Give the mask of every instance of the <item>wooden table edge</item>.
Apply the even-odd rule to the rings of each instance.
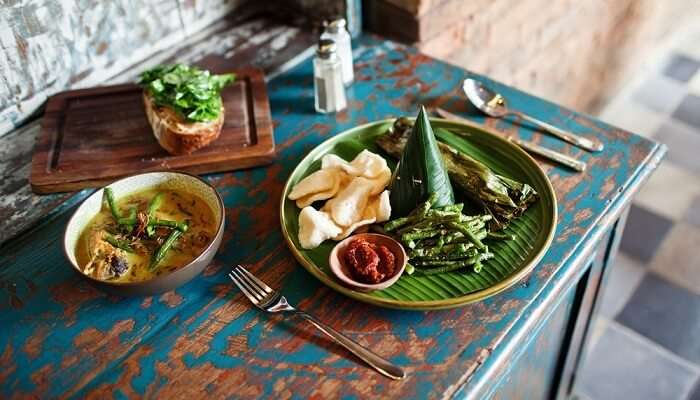
[[[536,298],[523,309],[518,318],[488,350],[488,354],[478,365],[468,368],[457,384],[450,386],[444,394],[444,397],[457,398],[460,393],[470,396],[477,392],[485,398],[493,394],[494,386],[486,386],[491,382],[497,382],[507,371],[496,367],[510,365],[506,360],[516,360],[526,350],[523,341],[529,333],[538,331],[556,309],[563,299],[562,294],[571,289],[586,269],[586,258],[614,221],[621,215],[629,201],[640,189],[642,184],[648,180],[651,174],[660,164],[667,151],[667,146],[657,142],[653,149],[640,164],[640,168],[630,178],[623,191],[605,209],[594,226],[585,234],[579,243],[586,243],[586,249],[581,249],[577,246],[572,253],[573,257],[566,258],[545,284]],[[540,295],[554,282],[558,283],[545,299],[541,299]],[[509,333],[514,331],[518,333],[516,337],[508,338]],[[486,389],[492,389],[484,394],[479,392]]]

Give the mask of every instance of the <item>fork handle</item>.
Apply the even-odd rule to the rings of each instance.
[[[405,378],[406,374],[401,368],[393,364],[387,360],[372,352],[346,336],[320,321],[308,313],[294,309],[295,313],[308,321],[326,335],[364,361],[380,373],[392,379],[399,380]]]

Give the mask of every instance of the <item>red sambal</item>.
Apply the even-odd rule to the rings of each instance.
[[[392,277],[396,271],[396,265],[395,256],[388,247],[380,244],[372,243],[362,238],[358,238],[351,241],[345,249],[342,256],[347,266],[349,267],[354,278],[361,282],[365,283],[374,284],[382,282]]]

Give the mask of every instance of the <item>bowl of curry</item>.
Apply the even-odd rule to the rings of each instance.
[[[220,246],[224,228],[224,208],[222,199],[214,187],[204,180],[194,175],[180,172],[150,172],[121,179],[93,193],[79,206],[69,221],[64,234],[64,249],[67,259],[78,272],[99,288],[108,292],[123,295],[150,295],[164,292],[177,288],[190,280],[208,266]]]

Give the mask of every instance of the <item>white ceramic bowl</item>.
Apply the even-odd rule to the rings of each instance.
[[[220,245],[224,229],[224,207],[222,199],[214,187],[199,177],[188,173],[167,171],[169,172],[151,172],[132,176],[121,179],[107,186],[113,190],[115,199],[157,186],[165,188],[184,191],[197,195],[206,202],[213,212],[217,223],[217,229],[213,239],[200,255],[189,263],[171,272],[166,273],[149,280],[137,282],[113,282],[98,280],[84,274],[78,265],[75,251],[79,237],[90,221],[102,208],[104,188],[98,190],[87,198],[77,209],[67,224],[64,235],[64,250],[66,257],[75,270],[99,288],[108,292],[123,295],[149,295],[169,291],[187,282],[202,271],[212,260]]]
[[[337,278],[347,286],[359,291],[366,292],[385,289],[395,283],[404,272],[408,258],[402,245],[397,241],[389,236],[373,233],[360,233],[351,236],[339,242],[332,250],[329,256],[329,264],[332,271]],[[355,239],[364,239],[369,242],[386,246],[395,255],[395,262],[399,267],[393,276],[386,280],[376,284],[371,284],[360,282],[354,279],[350,270],[341,256],[340,256],[346,247]]]

